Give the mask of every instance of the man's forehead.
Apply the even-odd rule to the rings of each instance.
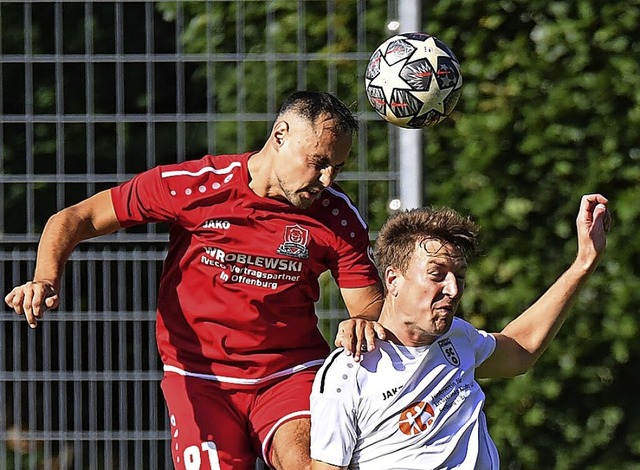
[[[453,244],[438,238],[428,238],[418,242],[418,246],[429,258],[433,258],[435,260],[448,261],[458,263],[466,263],[466,260],[461,250]]]
[[[301,130],[325,129],[335,131],[338,129],[339,125],[338,119],[328,113],[321,114],[312,120],[309,118],[294,111],[290,111],[282,115],[281,119],[286,121],[292,127]]]

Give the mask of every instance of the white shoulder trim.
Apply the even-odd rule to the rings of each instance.
[[[355,214],[362,225],[363,228],[367,228],[366,224],[361,216],[361,215],[357,209],[346,195],[328,186],[325,190],[342,199],[346,202],[349,207]]]
[[[161,177],[164,178],[175,176],[194,176],[194,177],[202,175],[203,173],[210,172],[216,174],[226,174],[230,172],[237,167],[241,167],[241,162],[234,162],[225,168],[219,169],[209,166],[201,168],[198,172],[192,172],[184,170],[165,171],[161,173]]]

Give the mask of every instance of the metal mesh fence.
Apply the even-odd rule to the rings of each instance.
[[[352,101],[362,123],[350,162],[341,179],[367,220],[384,209],[395,184],[394,159],[387,156],[392,140],[385,125],[372,117],[361,86],[353,97],[341,96],[342,80],[360,80],[371,46],[366,33],[373,27],[363,1],[246,1],[194,2],[45,2],[13,1],[0,3],[0,237],[1,283],[5,292],[33,276],[38,237],[48,217],[58,210],[156,165],[211,154],[252,150],[266,136],[281,96],[295,89],[322,88]],[[165,253],[166,227],[152,225],[130,229],[81,244],[70,258],[63,281],[61,305],[35,330],[30,330],[22,318],[7,313],[0,318],[0,469],[68,469],[171,468],[166,410],[159,386],[160,366],[155,344],[155,301],[158,278]],[[336,290],[328,280],[317,308],[324,334],[331,336],[338,320],[345,315]],[[377,157],[369,151],[374,133],[381,138],[383,156]],[[314,18],[323,18],[322,33],[316,36],[310,29],[320,27]],[[348,26],[340,23],[343,17],[350,18]]]

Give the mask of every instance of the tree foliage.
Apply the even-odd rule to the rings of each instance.
[[[637,308],[640,303],[639,277],[640,245],[632,241],[639,226],[640,139],[639,6],[638,2],[573,1],[520,1],[488,2],[464,0],[434,3],[424,27],[451,44],[462,62],[465,86],[455,114],[446,124],[428,133],[427,158],[429,202],[450,205],[472,214],[483,226],[483,254],[473,262],[463,303],[464,313],[475,325],[496,331],[532,303],[572,260],[576,248],[574,220],[581,194],[599,192],[609,198],[614,220],[606,255],[554,343],[532,371],[515,380],[487,382],[489,424],[505,462],[516,468],[594,469],[635,468],[640,460],[632,366],[639,353]]]
[[[423,30],[442,38],[460,58],[464,78],[463,93],[454,113],[440,125],[425,131],[425,199],[431,205],[449,205],[476,218],[483,229],[482,254],[471,262],[461,313],[478,327],[493,331],[501,329],[540,295],[572,261],[576,247],[574,222],[581,194],[599,192],[609,198],[614,221],[604,259],[574,307],[559,336],[532,371],[516,379],[485,382],[489,425],[506,469],[588,469],[640,468],[640,407],[635,406],[635,364],[640,357],[638,307],[640,303],[640,246],[635,237],[640,228],[640,5],[639,1],[577,0],[503,0],[496,2],[473,0],[444,0],[423,3]],[[188,68],[188,86],[207,94],[207,80],[216,80],[209,99],[217,114],[231,115],[237,112],[273,113],[283,96],[297,88],[338,90],[343,101],[364,105],[362,78],[367,57],[343,58],[363,45],[371,51],[382,41],[388,3],[380,0],[366,2],[364,14],[368,27],[360,38],[357,11],[365,2],[297,2],[277,0],[270,2],[165,2],[157,5],[164,22],[185,21],[181,43],[187,53],[214,52],[222,59],[209,71],[200,67]],[[388,126],[380,122],[367,125],[367,169],[385,171],[389,168]],[[217,151],[237,151],[240,142],[248,149],[260,145],[267,128],[238,138],[239,126],[232,121],[216,123]],[[367,201],[367,217],[374,232],[384,222],[389,188],[387,182],[369,182],[380,196]],[[25,170],[17,152],[25,138],[19,133],[4,133],[4,170],[16,173]],[[35,107],[55,109],[54,84],[35,86]],[[23,94],[19,70],[3,69],[3,85],[18,101]],[[54,127],[40,126],[40,145],[55,151]],[[126,97],[127,106],[144,113],[146,104],[141,90]],[[144,128],[130,127],[127,137],[141,149],[145,141]],[[65,106],[83,111],[82,95],[66,94]],[[318,59],[299,64],[294,59],[299,52],[319,53]],[[35,29],[34,47],[47,47],[46,32]],[[115,145],[107,134],[97,142],[105,147],[103,159]],[[206,148],[206,137],[193,134],[193,148]],[[107,73],[97,76],[105,90],[114,87]],[[273,61],[253,60],[258,53],[274,52]],[[108,28],[95,25],[96,34],[108,41]],[[130,164],[133,172],[149,163],[142,158]],[[67,146],[80,141],[77,155],[82,155],[82,140],[69,135]],[[359,185],[346,181],[347,190],[356,197]],[[192,99],[193,110],[207,103]],[[22,28],[20,20],[5,27]],[[158,144],[159,153],[172,145]],[[7,96],[5,110],[14,104]],[[154,164],[170,158],[160,155]],[[98,106],[111,106],[97,99]]]

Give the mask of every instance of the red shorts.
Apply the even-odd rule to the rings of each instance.
[[[259,456],[269,465],[270,459],[271,441],[278,427],[291,420],[310,417],[310,407],[309,398],[316,369],[298,372],[259,389],[246,390],[223,387],[218,382],[166,372],[161,384],[169,412],[171,428],[171,447],[174,465],[177,470],[254,470],[256,460]]]

